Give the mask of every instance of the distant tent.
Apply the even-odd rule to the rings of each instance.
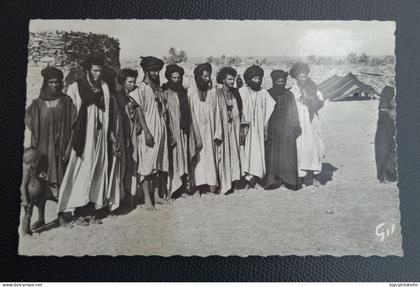
[[[327,79],[318,85],[319,90],[323,93],[325,99],[329,99],[331,101],[360,100],[371,99],[376,92],[372,87],[363,83],[359,80],[352,73],[348,73],[347,75],[343,77],[335,75]]]

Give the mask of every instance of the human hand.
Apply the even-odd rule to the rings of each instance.
[[[152,147],[153,147],[155,143],[154,140],[154,139],[150,132],[146,133],[145,134],[146,145],[151,148]]]

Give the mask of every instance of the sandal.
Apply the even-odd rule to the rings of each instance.
[[[75,224],[81,226],[88,226],[89,224],[89,223],[86,218],[82,217],[80,217],[75,220]]]

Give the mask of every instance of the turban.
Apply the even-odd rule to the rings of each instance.
[[[299,63],[295,63],[290,70],[290,76],[294,78],[295,78],[301,73],[309,74],[310,70],[308,64],[301,62],[297,62]]]
[[[281,78],[287,78],[288,74],[288,73],[282,70],[273,70],[270,75],[273,81],[275,81]]]
[[[211,64],[207,63],[202,63],[197,65],[194,70],[194,74],[195,78],[197,78],[201,76],[204,70],[210,73],[211,75],[212,71],[212,67]]]
[[[244,78],[245,82],[249,82],[252,78],[258,76],[262,78],[264,75],[264,70],[260,67],[256,65],[251,65],[253,66],[248,67],[244,73]]]
[[[142,59],[140,64],[143,70],[143,71],[147,72],[153,70],[160,70],[163,68],[164,64],[164,62],[160,59],[152,56],[148,56],[146,57],[141,57],[141,59]]]
[[[63,72],[60,70],[54,67],[45,67],[41,72],[41,74],[45,81],[56,78],[60,80],[63,80]]]
[[[184,76],[184,69],[181,67],[175,64],[171,64],[166,67],[165,76],[168,80],[169,80],[172,74],[176,72],[178,72],[182,78],[183,74]]]

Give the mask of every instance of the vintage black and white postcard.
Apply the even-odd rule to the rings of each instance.
[[[172,256],[324,255],[403,256],[402,244],[396,146],[396,97],[400,97],[395,82],[395,21],[175,20],[31,20],[29,28],[25,132],[21,193],[22,205],[19,230],[19,255],[40,255],[149,255]]]

